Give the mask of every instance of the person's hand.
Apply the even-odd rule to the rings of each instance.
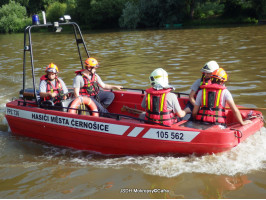
[[[53,92],[54,93],[50,93],[50,95],[53,99],[54,98],[58,95],[57,94]]]
[[[244,120],[242,124],[242,125],[246,125],[252,123],[252,121],[250,120]]]
[[[115,86],[115,89],[120,90],[124,87],[122,86]]]

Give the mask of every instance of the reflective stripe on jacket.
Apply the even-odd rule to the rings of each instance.
[[[225,124],[226,115],[225,114],[225,110],[223,106],[222,105],[221,99],[221,95],[223,91],[226,87],[216,84],[211,84],[209,85],[205,85],[201,86],[202,92],[201,106],[199,111],[197,115],[196,116],[196,120],[218,124]]]
[[[211,84],[211,79],[209,79],[206,83],[206,81],[204,77],[204,75],[201,79],[200,86],[196,92],[194,98],[196,99],[198,93],[201,89],[201,86]]]
[[[150,88],[146,90],[146,111],[145,120],[152,121],[156,123],[164,124],[165,125],[171,125],[177,122],[175,115],[172,110],[168,110],[167,108],[167,104],[166,95],[173,89],[154,90],[156,89]]]

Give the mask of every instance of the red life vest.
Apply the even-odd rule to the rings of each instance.
[[[205,80],[204,76],[202,76],[200,86],[196,92],[194,98],[196,99],[198,93],[201,89],[202,84],[203,85],[206,85],[211,84],[211,79],[209,79],[206,83],[206,78]]]
[[[177,120],[174,113],[173,114],[173,110],[168,110],[167,108],[167,104],[166,95],[173,89],[154,90],[156,89],[150,88],[146,90],[146,111],[145,120],[152,121],[156,123],[167,125],[171,125],[177,122]]]
[[[87,76],[81,73],[85,70],[83,69],[84,70],[75,71],[76,75],[81,75],[84,81],[84,86],[81,88],[80,89],[79,94],[81,95],[94,96],[98,94],[99,92],[99,86],[97,81],[97,77],[94,73],[92,76],[91,80],[89,80]]]
[[[41,82],[43,80],[47,82],[47,87],[46,92],[49,92],[58,94],[63,91],[60,81],[56,76],[55,81],[55,87],[48,78],[47,75],[43,75],[40,79]],[[48,100],[51,100],[51,97],[49,96],[45,97],[43,99],[44,101]],[[59,101],[61,100],[56,97],[55,98],[55,101]]]
[[[209,85],[203,85],[201,86],[202,92],[201,107],[197,115],[196,116],[196,120],[218,124],[225,124],[226,115],[225,114],[225,110],[223,106],[222,107],[221,95],[223,91],[227,87],[216,84],[211,84]]]

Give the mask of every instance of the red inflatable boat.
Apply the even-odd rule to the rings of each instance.
[[[79,100],[71,99],[63,101],[60,105],[41,105],[38,99],[38,92],[35,87],[34,65],[32,52],[31,29],[34,28],[53,26],[51,23],[44,25],[34,25],[26,27],[24,39],[23,86],[21,93],[20,98],[12,101],[6,104],[6,118],[13,134],[36,139],[55,145],[98,152],[105,154],[137,155],[144,154],[178,153],[183,154],[208,154],[221,152],[229,150],[245,140],[248,137],[258,131],[264,125],[262,113],[254,110],[240,110],[241,114],[244,119],[251,119],[253,123],[243,126],[237,123],[235,118],[230,110],[226,110],[227,118],[227,127],[216,125],[206,125],[184,120],[177,123],[170,127],[156,124],[149,124],[139,118],[139,110],[143,110],[140,105],[145,92],[141,90],[113,91],[115,95],[114,101],[108,108],[110,114],[105,117],[99,117],[98,113],[88,111],[92,110],[89,99],[86,99],[87,109],[79,110]],[[80,56],[81,66],[83,66],[79,45],[82,44],[88,57],[89,56],[86,46],[79,28],[77,24],[73,22],[59,23],[59,26],[69,25],[73,26],[77,45]],[[30,53],[33,81],[33,88],[30,90],[25,88],[25,82],[26,66],[25,61],[27,53]],[[178,94],[178,99],[183,109],[188,100],[187,96],[182,97]]]
[[[237,123],[231,111],[227,109],[227,127],[216,125],[205,125],[188,121],[181,121],[169,127],[153,124],[149,124],[139,119],[138,113],[134,114],[136,109],[141,110],[140,104],[144,96],[141,92],[119,91],[114,91],[115,99],[109,108],[111,116],[105,117],[86,115],[73,114],[68,111],[63,109],[61,111],[46,109],[38,107],[34,101],[26,100],[16,100],[6,104],[6,117],[11,130],[13,134],[24,136],[41,140],[51,144],[83,150],[87,150],[99,152],[106,154],[121,154],[125,155],[134,154],[178,153],[183,154],[208,154],[221,152],[229,150],[237,145],[251,135],[260,130],[263,125],[263,120],[262,115],[259,111],[240,110],[242,117],[251,119],[253,123],[243,126]],[[180,96],[179,101],[183,108],[188,99]]]

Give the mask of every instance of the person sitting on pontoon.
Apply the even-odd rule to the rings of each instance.
[[[86,59],[85,64],[85,69],[74,72],[76,73],[76,75],[73,81],[74,95],[75,97],[79,97],[81,95],[89,96],[94,102],[97,106],[99,112],[102,113],[108,113],[107,109],[106,108],[112,103],[114,99],[114,95],[112,92],[100,90],[100,86],[103,89],[109,90],[114,89],[120,90],[124,87],[122,86],[106,84],[103,82],[98,74],[96,74],[96,70],[99,66],[99,65],[98,61],[94,58],[90,58],[92,57]]]
[[[178,101],[177,96],[170,91],[174,88],[168,84],[168,74],[163,68],[158,68],[153,71],[149,77],[150,81],[152,87],[146,90],[146,94],[141,104],[141,105],[146,111],[145,116],[145,120],[165,125],[171,125],[177,122],[177,118],[176,116],[180,117],[184,117],[186,113],[184,110],[182,110]]]
[[[40,78],[40,82],[39,86],[41,101],[45,101],[50,100],[54,103],[57,103],[64,99],[64,101],[67,97],[68,90],[64,82],[61,78],[58,78],[58,73],[59,71],[57,65],[53,64],[55,63],[51,63],[45,68],[46,75],[44,75]]]
[[[187,104],[186,105],[185,110],[187,113],[191,113],[192,112],[195,105],[195,101],[198,93],[201,89],[200,86],[202,85],[206,85],[211,83],[211,78],[212,72],[213,72],[218,69],[219,69],[219,66],[216,61],[208,61],[200,71],[202,72],[202,77],[196,80],[191,87],[191,90],[189,96],[189,100]]]
[[[226,117],[225,108],[226,102],[234,114],[237,120],[241,125],[246,125],[252,122],[249,120],[243,120],[239,110],[235,104],[232,96],[230,92],[225,88],[224,84],[227,80],[227,74],[223,68],[219,68],[212,73],[211,78],[211,84],[205,85],[200,86],[201,90],[198,93],[193,111],[192,113],[193,117],[196,121],[207,122],[213,124],[217,124],[226,125]]]

